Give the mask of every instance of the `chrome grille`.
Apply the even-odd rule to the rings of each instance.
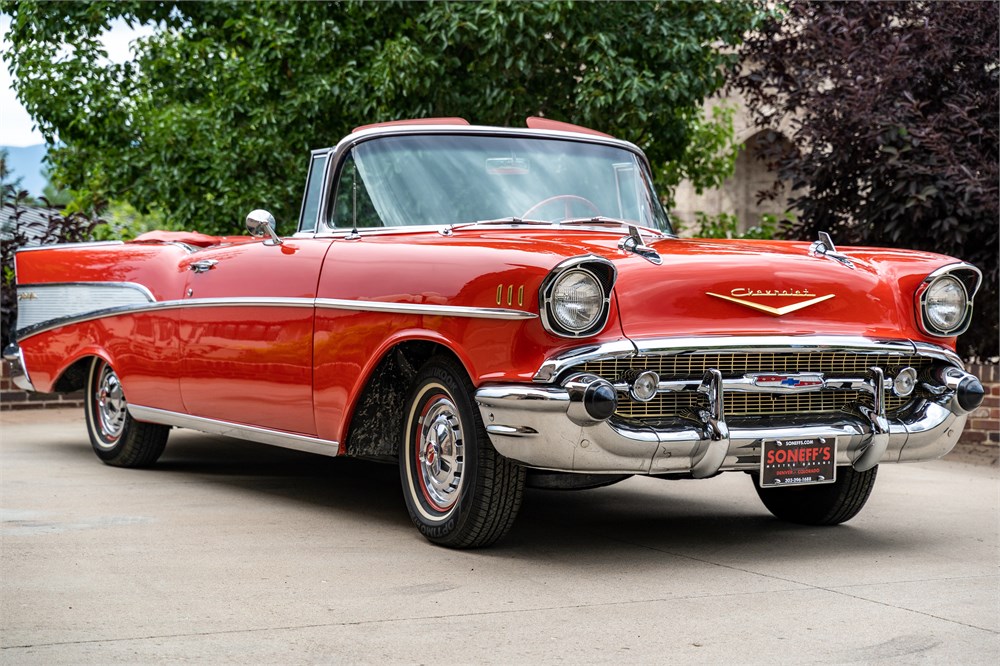
[[[865,353],[845,351],[808,351],[804,352],[721,352],[639,356],[591,361],[576,366],[574,370],[595,374],[614,383],[620,381],[632,371],[654,370],[664,380],[691,380],[693,384],[700,383],[705,371],[711,368],[717,368],[725,378],[739,378],[748,373],[792,373],[815,372],[830,378],[842,377],[857,378],[865,377],[870,367],[882,367],[887,377],[893,377],[903,367],[913,367],[919,371],[932,365],[933,359],[916,355]],[[872,405],[872,395],[856,390],[828,390],[787,394],[726,392],[725,411],[727,416],[760,416],[835,412],[857,405]],[[680,416],[694,409],[707,408],[707,396],[696,391],[659,393],[652,401],[642,402],[622,397],[616,413],[621,417],[633,419],[654,419]],[[908,404],[913,398],[900,398],[889,392],[886,396],[886,411],[891,414]]]
[[[870,354],[840,351],[783,352],[696,353],[640,356],[592,361],[582,364],[579,369],[614,381],[629,370],[654,370],[664,379],[702,378],[705,371],[711,368],[717,368],[725,378],[737,378],[751,372],[795,373],[800,372],[821,372],[828,376],[861,377],[873,366],[881,367],[889,377],[906,366],[920,369],[931,365],[932,360],[918,355]]]

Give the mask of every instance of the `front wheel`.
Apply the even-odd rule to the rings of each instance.
[[[124,390],[120,380],[113,368],[101,359],[95,359],[88,376],[85,406],[86,425],[93,448],[98,457],[109,465],[123,467],[145,467],[154,464],[164,450],[169,432],[169,426],[137,422],[128,412]]]
[[[400,472],[406,506],[415,525],[425,537],[436,544],[456,548],[472,548],[490,545],[505,535],[512,526],[521,502],[525,476],[523,468],[498,454],[486,434],[481,418],[472,401],[473,388],[462,367],[448,358],[433,358],[423,367],[414,380],[407,399],[402,443],[399,458]]]
[[[859,472],[850,467],[838,467],[836,482],[829,484],[783,488],[760,488],[758,475],[753,475],[757,492],[765,507],[777,518],[790,522],[809,525],[835,525],[848,521],[859,513],[869,498],[875,482],[878,466]]]

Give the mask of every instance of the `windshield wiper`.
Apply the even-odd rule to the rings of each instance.
[[[447,227],[439,232],[443,235],[450,235],[457,229],[483,225],[519,225],[523,224],[530,225],[548,225],[553,223],[549,221],[524,218],[510,216],[501,218],[454,224]]]
[[[639,225],[622,219],[603,216],[592,216],[590,217],[584,217],[567,219],[556,222],[559,225],[611,225],[628,228],[635,227],[644,231],[663,237],[664,233],[656,229]]]

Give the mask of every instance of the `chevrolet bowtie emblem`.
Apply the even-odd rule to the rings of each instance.
[[[833,298],[834,294],[815,297],[808,290],[802,291],[752,291],[745,289],[734,289],[732,293],[739,293],[743,295],[751,295],[755,297],[812,297],[807,300],[785,305],[781,307],[773,307],[741,298],[734,295],[727,296],[706,291],[708,295],[745,306],[775,316],[782,316],[805,308]]]

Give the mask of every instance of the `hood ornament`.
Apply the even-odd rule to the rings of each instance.
[[[825,257],[834,260],[851,269],[855,269],[853,261],[847,256],[837,251],[835,246],[829,233],[821,230],[818,234],[819,239],[811,244],[809,250],[809,255],[816,257]]]
[[[803,290],[753,290],[742,288],[732,289],[730,296],[709,292],[705,294],[724,300],[742,305],[775,316],[782,316],[805,308],[833,298],[836,294],[830,294],[822,296],[816,296],[807,289]],[[759,297],[806,298],[809,299],[778,307],[769,306],[749,300],[745,297],[761,298]]]
[[[662,265],[662,259],[655,249],[645,244],[640,231],[636,225],[628,225],[628,235],[619,241],[618,247],[626,252],[630,252],[642,257],[655,265]]]

